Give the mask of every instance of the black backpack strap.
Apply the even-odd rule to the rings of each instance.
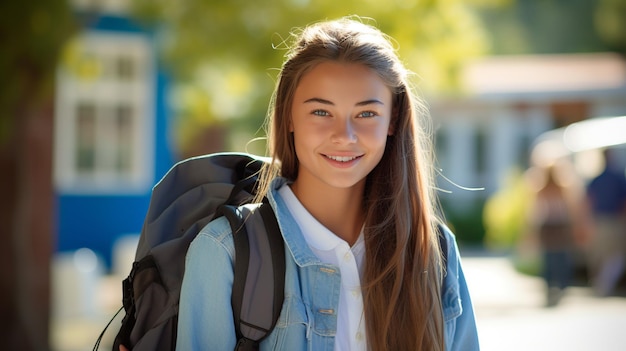
[[[238,341],[236,350],[257,350],[259,342],[270,333],[279,318],[284,298],[285,264],[285,258],[284,245],[278,224],[271,206],[267,202],[259,205],[248,207],[223,206],[220,212],[228,219],[233,233],[235,249],[234,281],[231,301],[237,337]]]
[[[437,227],[437,233],[439,241],[439,244],[442,255],[442,265],[447,268],[447,264],[448,256],[447,258],[448,250],[448,241],[446,237],[445,229],[442,224],[438,224]]]
[[[106,325],[96,341],[96,342],[93,348],[93,351],[97,351],[99,348],[106,331],[111,324],[119,314],[123,309],[124,311],[124,307],[122,305],[109,321]]]
[[[140,260],[133,262],[132,269],[127,278],[123,280],[122,284],[123,290],[122,298],[125,315],[119,331],[114,340],[113,349],[115,351],[119,350],[119,346],[123,345],[128,348],[131,344],[131,334],[136,322],[136,304],[137,300],[151,285],[155,283],[160,285],[164,285],[161,279],[155,259],[152,255],[147,255]]]
[[[271,250],[274,282],[275,289],[274,289],[273,318],[272,326],[273,328],[280,315],[284,299],[285,271],[285,252],[283,239],[278,222],[272,208],[267,202],[258,207],[265,227]]]

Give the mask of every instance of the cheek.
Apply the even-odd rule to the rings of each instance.
[[[311,148],[314,143],[315,138],[313,131],[310,130],[310,128],[305,128],[301,125],[295,124],[294,129],[292,133],[293,138],[293,142],[297,156],[299,157],[302,152]]]
[[[293,130],[294,138],[297,138],[296,142],[307,143],[312,143],[316,141],[320,141],[330,133],[329,126],[323,123],[312,123],[308,121],[296,121],[293,125]]]
[[[374,126],[367,126],[359,131],[360,136],[369,142],[376,143],[386,143],[387,138],[390,134],[390,125],[384,121],[379,124]]]

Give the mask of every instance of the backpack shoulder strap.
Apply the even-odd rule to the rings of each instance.
[[[235,260],[233,289],[231,301],[238,341],[236,350],[254,350],[258,348],[258,343],[270,333],[279,318],[284,298],[285,262],[284,242],[280,232],[279,226],[271,206],[267,203],[240,206],[225,206],[220,210],[228,220],[232,230],[235,248]]]

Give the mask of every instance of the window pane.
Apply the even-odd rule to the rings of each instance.
[[[129,56],[124,55],[118,57],[116,61],[116,68],[117,78],[121,81],[130,81],[135,79],[135,67],[133,59]]]
[[[475,133],[474,137],[475,139],[474,143],[475,147],[475,170],[477,174],[484,174],[487,168],[487,154],[486,156],[487,148],[487,139],[486,132],[480,125]]]
[[[118,143],[116,168],[120,173],[131,172],[132,150],[133,120],[132,112],[133,112],[131,105],[119,105],[116,109],[115,120],[118,139]]]
[[[95,167],[95,106],[91,103],[87,103],[83,102],[78,104],[76,112],[77,120],[77,142],[76,159],[75,159],[77,171],[81,173],[84,172],[93,172]]]

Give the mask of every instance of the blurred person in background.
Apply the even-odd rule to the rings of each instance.
[[[592,284],[598,295],[603,296],[611,295],[624,272],[626,265],[626,176],[624,167],[619,165],[616,158],[616,150],[604,149],[605,166],[604,171],[591,181],[587,187],[587,194],[590,208],[592,212],[594,232],[589,253],[589,271]]]
[[[564,163],[560,162],[540,168],[542,183],[537,189],[530,213],[530,228],[536,237],[541,252],[542,266],[542,273],[546,286],[546,306],[551,307],[557,305],[564,294],[566,289],[571,283],[574,271],[575,249],[582,236],[578,229],[585,228],[576,222],[585,217],[577,215],[582,212],[581,198],[572,181],[568,181],[564,174],[568,169]]]

